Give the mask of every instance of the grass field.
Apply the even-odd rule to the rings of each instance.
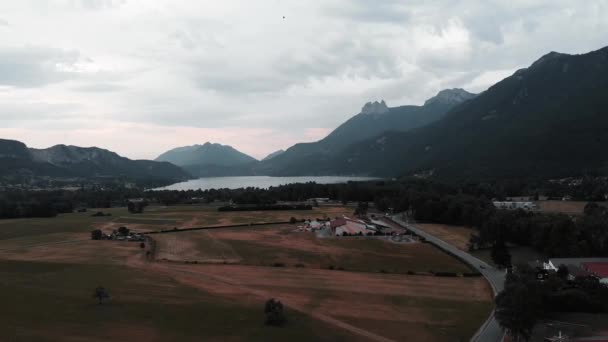
[[[158,259],[205,262],[234,263],[261,266],[271,266],[275,264],[282,264],[288,267],[299,266],[318,268],[334,268],[355,271],[370,272],[408,273],[408,271],[421,272],[439,271],[448,272],[469,272],[469,267],[440,251],[431,245],[422,243],[406,244],[396,244],[383,239],[351,237],[329,238],[317,238],[314,233],[295,231],[293,225],[267,226],[162,234],[155,235],[154,239],[158,242]]]
[[[132,215],[124,208],[102,209],[112,217],[91,217],[92,212],[60,215],[49,219],[0,220],[0,298],[4,301],[0,324],[0,340],[15,341],[215,341],[263,340],[268,341],[398,341],[402,340],[435,341],[468,340],[491,311],[491,291],[483,278],[449,278],[405,275],[406,271],[468,271],[465,266],[427,244],[394,244],[386,241],[355,238],[318,239],[311,233],[295,232],[293,225],[158,234],[160,253],[189,260],[203,260],[210,264],[191,264],[145,261],[144,252],[137,243],[89,240],[92,228],[110,230],[125,225],[132,229],[143,231],[196,225],[287,220],[292,216],[299,218],[331,217],[350,212],[352,208],[324,208],[309,212],[269,212],[219,213],[213,207],[185,206],[171,208],[150,206],[143,215]],[[286,304],[289,323],[281,329],[263,326],[262,305],[270,297],[278,298]],[[104,305],[97,305],[91,294],[97,285],[108,287],[112,300]],[[267,267],[275,263],[284,263],[286,267]]]
[[[0,299],[3,303],[2,316],[0,323],[0,339],[4,341],[58,341],[96,341],[160,341],[241,340],[244,336],[253,341],[286,341],[337,340],[348,341],[354,337],[349,334],[335,329],[296,311],[289,311],[289,324],[282,329],[263,326],[262,300],[244,303],[216,297],[192,287],[183,285],[169,277],[115,265],[92,265],[33,262],[12,262],[2,261],[0,265],[0,274],[3,280],[0,284]],[[108,303],[99,306],[92,297],[93,289],[101,283],[110,291],[112,297]]]
[[[568,201],[551,200],[547,201],[541,201],[535,202],[539,205],[539,209],[541,212],[552,213],[561,213],[571,215],[583,215],[585,205],[589,202],[583,201]],[[605,202],[595,202],[601,206],[607,206],[608,204]]]
[[[459,249],[467,251],[471,235],[473,234],[474,230],[471,228],[460,226],[456,226],[437,224],[427,224],[417,223],[416,226],[424,231],[437,237],[444,241],[449,243],[459,248]]]

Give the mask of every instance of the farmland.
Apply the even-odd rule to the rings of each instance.
[[[385,341],[396,340],[442,341],[467,340],[483,322],[492,308],[490,289],[483,278],[442,277],[407,275],[408,271],[420,272],[439,271],[460,273],[469,271],[467,267],[431,246],[423,243],[401,244],[374,238],[317,238],[314,233],[297,231],[296,225],[269,225],[161,234],[155,234],[158,261],[146,260],[145,251],[137,243],[90,240],[90,229],[111,230],[123,225],[135,230],[148,231],[178,227],[288,221],[290,217],[304,218],[329,217],[352,213],[352,208],[330,207],[308,211],[220,213],[213,207],[182,206],[178,207],[150,207],[141,215],[131,215],[123,208],[99,209],[113,216],[92,217],[91,212],[60,215],[56,218],[0,221],[0,271],[3,280],[0,295],[5,302],[0,331],[0,340],[56,340],[59,335],[65,341],[198,340],[268,340]],[[264,301],[272,297],[281,300],[287,307],[288,323],[282,328],[264,327],[262,309]],[[112,297],[108,303],[99,306],[92,297],[93,288],[100,285],[106,286]]]

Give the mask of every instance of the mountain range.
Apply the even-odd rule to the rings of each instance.
[[[401,175],[432,175],[436,178],[469,180],[529,177],[547,178],[597,173],[605,174],[608,169],[608,155],[602,153],[608,144],[608,47],[582,55],[571,55],[552,52],[544,56],[528,67],[499,82],[478,96],[455,107],[442,118],[426,126],[406,132],[388,131],[376,137],[351,145],[320,169],[326,172],[351,170],[355,173],[390,176]]]
[[[29,148],[22,142],[11,140],[0,139],[0,176],[5,179],[11,179],[15,181],[26,180],[33,177],[78,178],[88,179],[99,178],[115,178],[142,183],[170,183],[185,180],[191,177],[187,172],[169,162],[158,162],[146,160],[130,160],[115,153],[101,148],[91,147],[86,148],[74,146],[58,145],[45,149],[37,149]]]
[[[0,140],[0,174],[4,179],[30,175],[54,177],[118,177],[141,180],[179,181],[191,177],[258,175],[285,176],[308,175],[366,175],[388,177],[408,176],[431,177],[449,180],[489,180],[501,178],[550,178],[588,174],[606,174],[608,170],[608,155],[602,153],[608,142],[608,47],[584,54],[573,55],[551,52],[542,57],[527,68],[521,69],[477,96],[460,88],[443,90],[420,106],[409,105],[390,108],[384,101],[366,103],[359,113],[338,127],[325,138],[313,143],[303,143],[273,153],[260,161],[229,146],[209,143],[176,148],[161,154],[155,161],[131,160],[104,149],[59,145],[46,149],[31,149],[18,141]]]
[[[389,108],[384,101],[366,103],[359,113],[338,127],[326,137],[318,142],[297,144],[274,158],[264,160],[255,167],[256,173],[260,174],[281,175],[308,175],[359,174],[358,170],[335,170],[327,161],[336,157],[345,149],[354,144],[371,139],[389,130],[407,131],[426,125],[442,118],[449,110],[462,103],[472,99],[477,96],[462,89],[447,89],[441,91],[434,97],[428,100],[421,106],[411,105]]]

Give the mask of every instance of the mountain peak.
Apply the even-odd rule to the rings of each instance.
[[[381,100],[381,102],[373,101],[375,102],[367,102],[363,107],[361,111],[362,114],[380,114],[387,113],[389,110],[384,100]]]
[[[207,142],[202,145],[194,145],[175,148],[160,155],[156,160],[159,161],[167,161],[179,166],[198,165],[209,165],[209,164],[225,166],[230,166],[248,163],[256,161],[256,159],[238,151],[229,145],[223,145],[215,143]]]
[[[465,90],[461,88],[454,88],[452,89],[446,89],[442,90],[435,96],[427,100],[424,104],[425,106],[431,104],[435,103],[448,104],[457,104],[473,98],[477,95],[476,94],[470,93]]]
[[[554,60],[563,56],[570,56],[567,54],[561,53],[553,51],[550,52],[544,55],[532,64],[531,67],[537,66],[547,62],[548,61]]]

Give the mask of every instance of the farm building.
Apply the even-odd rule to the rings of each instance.
[[[598,278],[601,283],[606,284],[608,285],[608,262],[586,262],[584,263],[583,264],[583,268],[588,272],[592,274],[597,278]]]
[[[314,231],[326,227],[326,222],[320,222],[316,220],[311,220],[313,221],[306,221],[305,224],[305,229],[308,231]]]
[[[522,209],[525,210],[537,210],[538,208],[537,204],[533,202],[527,201],[522,202],[510,201],[494,201],[493,204],[497,209],[510,210]]]
[[[343,217],[331,221],[330,226],[333,236],[354,235],[370,235],[375,233],[376,231],[373,227],[368,225],[363,221],[359,220],[351,219],[347,217]]]
[[[603,283],[608,284],[608,258],[556,258],[548,260],[548,263],[544,263],[545,269],[550,270],[557,271],[560,265],[565,265],[569,271],[569,278],[573,279],[578,276],[593,276]]]

